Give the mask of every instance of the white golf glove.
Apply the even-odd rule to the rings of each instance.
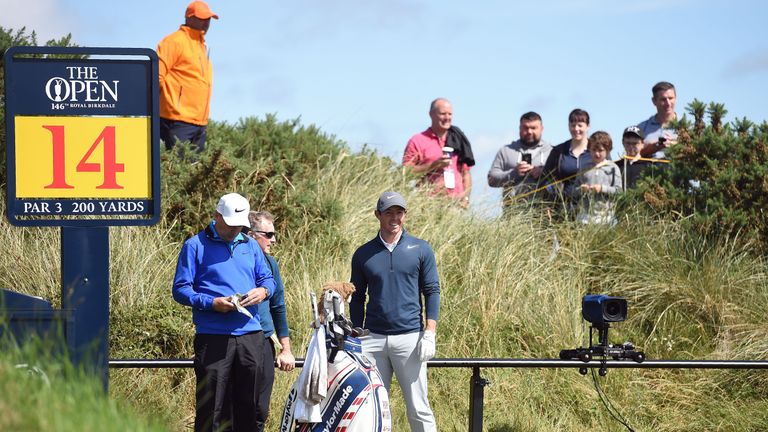
[[[436,335],[434,331],[424,331],[419,345],[419,355],[420,361],[424,362],[430,360],[435,356],[436,350]]]

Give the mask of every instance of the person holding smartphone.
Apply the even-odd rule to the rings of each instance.
[[[650,157],[656,159],[666,159],[665,150],[669,147],[677,142],[677,135],[676,131],[668,126],[669,122],[678,118],[675,111],[676,101],[676,90],[673,84],[663,81],[654,85],[652,89],[652,102],[656,108],[657,112],[646,120],[638,124],[639,129],[644,137],[644,146],[640,154],[644,157]]]
[[[503,187],[503,194],[502,203],[505,210],[510,206],[513,197],[535,190],[539,186],[544,166],[552,148],[551,144],[541,139],[544,127],[541,116],[534,112],[529,112],[522,115],[520,119],[519,130],[520,139],[504,146],[497,153],[488,173],[488,183],[490,187]]]

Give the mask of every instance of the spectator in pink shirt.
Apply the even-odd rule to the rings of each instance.
[[[429,114],[431,121],[431,126],[424,131],[413,136],[408,142],[404,152],[403,165],[412,166],[414,173],[424,174],[423,181],[434,184],[435,190],[459,201],[462,206],[466,208],[469,204],[469,197],[471,185],[470,167],[475,164],[470,142],[459,128],[452,125],[452,105],[447,99],[439,98],[431,102]],[[452,148],[452,152],[445,152],[444,147]]]

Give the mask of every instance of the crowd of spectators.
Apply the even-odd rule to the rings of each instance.
[[[534,111],[526,112],[520,117],[519,138],[499,149],[487,174],[488,186],[502,189],[502,207],[506,213],[514,202],[539,201],[561,204],[566,213],[585,223],[613,223],[613,202],[617,193],[635,187],[643,171],[654,164],[663,167],[667,161],[665,150],[677,143],[677,134],[669,123],[677,119],[675,86],[668,82],[659,82],[652,87],[652,102],[657,111],[647,119],[626,127],[622,135],[624,154],[614,161],[609,160],[614,141],[607,132],[599,131],[590,135],[590,114],[580,107],[571,111],[568,118],[568,127],[571,139],[554,146],[542,138],[544,127],[542,117]],[[431,103],[429,113],[431,124],[426,130],[414,135],[407,143],[403,157],[403,165],[412,167],[413,172],[421,175],[421,181],[432,185],[436,195],[443,195],[455,199],[464,208],[468,207],[471,187],[470,169],[475,163],[470,142],[461,130],[452,124],[453,109],[448,99],[438,98]]]

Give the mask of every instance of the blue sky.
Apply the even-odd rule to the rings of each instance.
[[[452,100],[455,125],[461,126],[472,142],[478,164],[473,169],[475,209],[495,209],[500,195],[486,186],[485,176],[497,149],[518,137],[518,119],[525,111],[538,111],[544,119],[544,139],[556,144],[568,139],[567,115],[576,106],[589,111],[592,131],[605,130],[613,136],[615,149],[623,127],[640,122],[654,113],[650,89],[657,80],[671,81],[677,86],[679,115],[693,98],[724,103],[729,111],[727,120],[745,116],[755,121],[768,120],[768,2],[752,0],[635,0],[542,0],[535,2],[500,1],[340,0],[255,1],[213,0],[208,3],[221,19],[213,22],[207,39],[215,72],[211,119],[235,122],[240,118],[275,113],[281,119],[301,118],[304,124],[315,124],[357,150],[365,143],[398,160],[409,137],[429,126],[428,103],[438,96]],[[118,2],[87,0],[0,0],[0,26],[35,29],[43,40],[70,33],[80,46],[151,47],[181,24],[187,1],[165,0]]]

